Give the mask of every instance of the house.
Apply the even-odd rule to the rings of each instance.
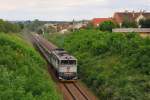
[[[123,22],[127,20],[130,21],[134,21],[138,23],[140,23],[138,22],[142,19],[150,19],[150,12],[141,11],[139,12],[131,11],[133,12],[124,11],[126,12],[116,12],[113,17],[113,20],[120,25],[121,28]]]
[[[81,22],[78,23],[75,23],[73,26],[74,29],[80,29],[87,26],[88,25]]]
[[[69,30],[67,29],[63,29],[58,33],[64,34],[69,32]]]
[[[111,21],[113,19],[111,18],[94,18],[91,23],[96,27],[98,27],[102,22],[107,21]]]
[[[65,29],[67,29],[71,26],[70,25],[69,23],[59,23],[61,24],[57,24],[57,32],[59,32]]]

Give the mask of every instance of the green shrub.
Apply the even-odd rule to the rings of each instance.
[[[99,29],[102,31],[107,31],[112,32],[112,29],[117,27],[117,26],[114,22],[110,21],[105,21],[99,25]]]
[[[123,21],[122,26],[124,28],[138,28],[138,25],[136,21],[132,21],[127,20]]]
[[[61,35],[53,36],[49,36],[49,40],[57,44],[62,47],[63,47],[71,53],[78,58],[78,69],[79,75],[84,82],[101,98],[99,99],[108,100],[149,100],[150,98],[150,89],[149,91],[150,85],[150,51],[150,39],[148,38],[143,39],[138,35],[135,33],[131,33],[125,34],[119,33],[101,32],[97,30],[80,30],[68,35],[63,36],[63,42],[57,42],[62,39]]]
[[[52,81],[48,74],[45,61],[41,58],[39,54],[28,44],[25,42],[20,38],[15,35],[8,35],[0,33],[0,100],[60,100],[61,98],[60,94],[57,93],[56,87],[54,83]]]
[[[7,21],[5,21],[1,19],[0,20],[0,32],[11,33],[19,32],[23,29],[23,25],[21,24],[14,24]]]
[[[142,20],[144,19],[140,20],[139,24],[140,24],[142,28],[150,28],[150,19],[148,19]]]

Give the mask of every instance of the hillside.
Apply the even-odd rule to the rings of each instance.
[[[48,74],[45,61],[41,58],[39,54],[28,44],[23,40],[17,36],[8,34],[0,33],[0,100],[61,100],[61,95],[57,92],[55,84],[53,82]]]
[[[95,92],[98,96],[104,100],[149,100],[150,98],[150,43],[150,39],[148,38],[143,39],[135,33],[121,34],[123,33],[117,33],[101,32],[97,30],[80,30],[70,34],[66,35],[62,35],[56,34],[49,36],[48,39],[60,47],[64,48],[70,52],[72,54],[78,58],[79,75],[83,82]]]

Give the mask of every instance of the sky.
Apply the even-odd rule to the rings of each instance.
[[[22,20],[32,20],[36,19],[48,21],[70,21],[74,19],[77,20],[89,19],[103,17],[112,17],[114,12],[129,10],[129,11],[133,11],[147,10],[145,11],[150,12],[150,0],[0,0],[0,19],[11,20],[11,21]]]

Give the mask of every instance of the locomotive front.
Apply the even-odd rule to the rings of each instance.
[[[60,75],[58,75],[60,80],[65,81],[77,80],[77,59],[74,57],[70,55],[65,51],[61,50],[59,50],[59,53],[57,53],[59,56],[59,60],[60,58],[59,63],[58,73],[59,72],[58,74]]]
[[[72,60],[68,59],[69,60],[64,59],[66,60],[61,60],[61,64],[59,70],[59,79],[64,80],[76,80],[77,78],[77,60],[73,59],[75,60],[70,59]]]

